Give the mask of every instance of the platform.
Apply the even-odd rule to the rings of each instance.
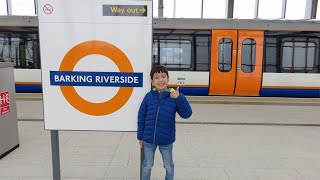
[[[317,141],[320,137],[320,131],[318,113],[320,107],[314,106],[226,104],[213,104],[191,103],[194,113],[190,119],[186,120],[178,119],[177,126],[177,140],[174,146],[174,157],[177,180],[210,180],[214,179],[221,180],[290,180],[294,179],[305,180],[315,180],[320,179],[320,145]],[[139,169],[140,151],[135,132],[104,132],[82,131],[59,131],[60,141],[61,169],[62,179],[71,180],[139,179]],[[52,179],[50,132],[44,129],[41,99],[26,100],[18,97],[18,108],[20,147],[16,150],[0,160],[0,180],[48,180]],[[157,150],[155,163],[152,173],[152,179],[164,179],[165,172],[163,168],[159,152]]]

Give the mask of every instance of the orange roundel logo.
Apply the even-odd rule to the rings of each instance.
[[[73,71],[75,66],[80,60],[86,56],[96,54],[101,55],[107,57],[113,61],[117,66],[120,72],[133,73],[133,68],[129,60],[125,54],[121,50],[115,46],[109,43],[101,41],[88,41],[79,44],[72,48],[64,57],[61,63],[59,70],[60,72],[67,71]],[[90,102],[84,99],[78,94],[73,86],[60,86],[61,91],[66,100],[76,109],[88,115],[101,116],[110,114],[118,110],[125,105],[128,101],[133,91],[133,87],[120,87],[116,95],[111,99],[107,101],[100,103],[96,103]]]

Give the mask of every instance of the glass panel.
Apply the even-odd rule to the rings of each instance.
[[[277,64],[278,55],[278,51],[276,50],[280,49],[277,47],[277,40],[276,38],[272,38],[266,37],[265,40],[265,45],[264,62],[264,72],[277,72],[277,68],[278,62]]]
[[[0,62],[11,62],[9,50],[9,39],[6,37],[0,36]]]
[[[35,15],[35,9],[34,0],[11,0],[12,6],[12,15]]]
[[[288,70],[292,69],[293,61],[292,62],[293,50],[293,42],[286,42],[286,44],[285,42],[283,46],[282,61],[282,67],[283,69]]]
[[[6,0],[0,0],[0,15],[7,15],[7,9]]]
[[[153,42],[153,47],[152,51],[153,59],[152,66],[160,64],[159,63],[159,59],[158,50],[159,50],[158,46],[158,42],[159,41],[155,40]]]
[[[231,39],[227,38],[224,38],[219,40],[219,44],[218,61],[218,67],[221,73],[222,72],[228,72],[231,70],[232,66],[232,49],[233,43]]]
[[[191,41],[179,40],[160,40],[160,63],[161,65],[165,65],[166,67],[171,68],[187,69],[191,68]]]
[[[245,39],[242,44],[242,53],[241,60],[242,62],[241,67],[242,71],[246,73],[250,73],[254,71],[255,67],[256,55],[256,41],[253,39]]]
[[[282,6],[282,0],[259,0],[258,18],[265,19],[276,19],[281,18]],[[270,13],[271,12],[273,13]]]
[[[201,16],[201,5],[202,1],[200,0],[176,0],[176,12],[175,17],[178,18],[200,18]],[[170,0],[168,1],[172,1],[174,0]]]
[[[158,0],[153,0],[153,17],[158,17]]]
[[[225,18],[226,5],[225,1],[217,0],[204,0],[203,11],[203,17],[206,18]]]
[[[164,8],[163,13],[164,17],[171,18],[175,17],[174,16],[174,1],[172,0],[165,0],[163,1],[164,5]]]
[[[315,62],[315,58],[316,50],[315,43],[311,42],[309,42],[308,44],[307,42],[308,48],[306,49],[307,53],[306,51],[307,57],[307,62],[306,64],[307,70],[311,70],[309,71],[313,70],[315,64],[314,60]]]
[[[305,16],[306,0],[287,0],[286,12],[285,19],[304,19]]]
[[[305,58],[306,53],[306,49],[304,48],[306,48],[305,44],[307,43],[300,42],[296,42],[294,46],[295,46],[294,59],[294,69],[299,70],[304,70],[305,65],[306,61],[306,56]]]
[[[316,46],[314,42],[286,42],[283,44],[282,63],[282,69],[286,71],[292,72],[299,71],[312,71],[314,67],[315,63]]]
[[[15,67],[18,68],[28,68],[32,69],[36,68],[39,69],[40,67],[40,62],[39,58],[40,56],[38,51],[39,47],[37,36],[36,34],[30,34],[8,33],[0,33],[0,62],[11,62],[15,63]]]
[[[209,71],[209,67],[210,53],[210,47],[211,38],[209,37],[197,37],[196,42],[196,66],[195,70],[198,71]]]
[[[234,18],[243,19],[252,19],[254,18],[255,6],[255,1],[257,0],[234,0]]]

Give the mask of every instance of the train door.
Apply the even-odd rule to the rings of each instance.
[[[233,95],[254,96],[258,96],[261,88],[262,72],[263,45],[264,35],[263,31],[230,30],[212,30],[212,44],[211,59],[210,76],[209,95]]]

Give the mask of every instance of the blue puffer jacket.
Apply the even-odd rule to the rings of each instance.
[[[137,136],[138,140],[142,140],[148,143],[159,145],[165,145],[173,143],[175,140],[175,123],[176,111],[183,118],[189,118],[192,114],[192,110],[185,96],[181,92],[177,99],[170,98],[170,93],[175,89],[170,89],[169,92],[165,91],[160,94],[157,90],[153,89],[145,95],[140,107],[138,115],[138,129]]]

